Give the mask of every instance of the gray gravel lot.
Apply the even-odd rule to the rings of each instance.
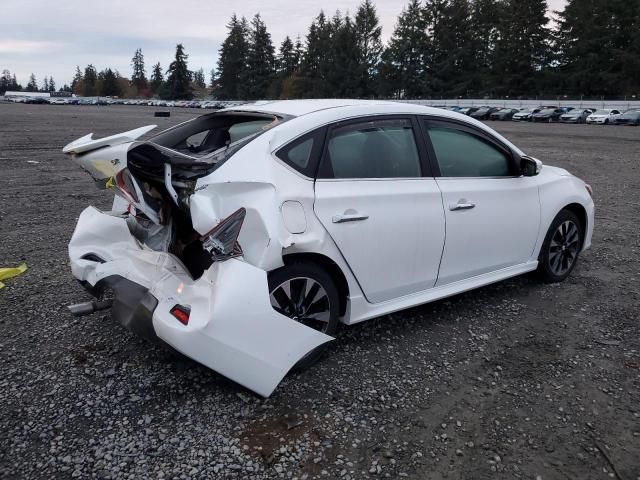
[[[90,204],[108,208],[111,195],[96,189],[91,179],[59,151],[64,144],[91,131],[102,136],[148,124],[171,125],[204,111],[172,109],[171,118],[154,118],[151,107],[90,107],[0,104],[0,267],[28,262],[28,272],[7,282],[0,296],[0,478],[240,478],[595,479],[640,480],[640,342],[639,337],[640,219],[640,128],[501,123],[491,125],[543,162],[567,168],[593,185],[597,206],[594,242],[566,283],[542,286],[533,276],[522,277],[344,329],[323,360],[309,371],[287,377],[269,400],[262,399],[211,371],[136,338],[102,313],[79,319],[71,317],[65,306],[88,298],[68,270],[66,246],[80,211]]]

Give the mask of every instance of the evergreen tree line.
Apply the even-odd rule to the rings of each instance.
[[[26,88],[17,82],[16,75],[11,73],[9,69],[3,69],[0,75],[0,95],[4,95],[5,91],[17,91],[40,92],[56,92],[56,84],[54,78],[45,76],[43,81],[42,86],[39,85],[35,76],[33,73],[31,74]],[[57,91],[71,91],[71,88],[66,84]]]
[[[398,18],[390,40],[384,46],[381,40],[381,29],[373,0],[363,0],[353,16],[338,12],[329,19],[322,10],[311,24],[304,40],[286,37],[276,52],[266,25],[258,14],[250,21],[233,15],[227,27],[228,34],[220,49],[217,70],[211,84],[213,96],[226,99],[352,97],[361,98],[531,97],[548,95],[607,96],[640,95],[640,2],[624,0],[569,0],[564,10],[556,13],[557,21],[548,21],[546,0],[410,0]]]
[[[140,48],[136,50],[131,60],[132,74],[130,79],[120,76],[119,72],[110,68],[97,72],[93,65],[89,65],[82,71],[77,66],[71,88],[74,93],[85,96],[116,96],[129,98],[157,96],[166,99],[190,99],[194,97],[194,92],[202,94],[206,93],[205,75],[203,69],[192,71],[188,69],[187,61],[188,57],[182,44],[178,43],[174,59],[165,73],[159,62],[153,65],[150,76],[148,78],[143,54]]]

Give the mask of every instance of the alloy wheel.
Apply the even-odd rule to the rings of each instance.
[[[326,333],[328,328],[331,314],[331,307],[329,297],[322,285],[315,280],[307,277],[296,277],[287,280],[278,285],[270,293],[271,306],[278,312],[296,321],[316,330]]]
[[[550,243],[548,256],[550,269],[556,276],[561,276],[570,270],[578,255],[580,246],[579,243],[580,239],[580,235],[578,227],[573,221],[567,220],[559,225],[557,229],[554,233]]]

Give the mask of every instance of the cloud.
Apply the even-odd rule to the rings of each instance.
[[[2,38],[0,41],[0,54],[25,55],[49,52],[50,52],[60,48],[61,44],[57,42],[45,41],[36,41]]]

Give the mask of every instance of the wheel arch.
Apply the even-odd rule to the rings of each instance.
[[[283,255],[283,261],[286,266],[297,261],[308,261],[317,265],[326,271],[334,281],[340,298],[340,315],[344,316],[347,309],[347,303],[349,296],[349,289],[348,282],[341,268],[330,258],[322,254],[309,252],[296,252]]]
[[[563,210],[567,210],[571,212],[577,216],[580,221],[581,231],[581,239],[582,243],[581,250],[583,246],[585,241],[586,232],[588,231],[588,217],[587,212],[585,208],[582,204],[578,203],[570,203],[558,211],[558,213]]]

